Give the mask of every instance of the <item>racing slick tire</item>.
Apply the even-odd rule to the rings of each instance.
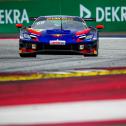
[[[25,58],[30,57],[33,58],[31,57],[35,58],[36,57],[36,53],[19,53],[20,57]]]
[[[35,52],[36,51],[31,48],[31,44],[30,43],[26,44],[28,43],[24,43],[21,41],[19,41],[19,53],[20,57],[36,57],[37,53]],[[30,51],[29,52],[29,50],[30,50]],[[31,53],[31,51],[32,51],[32,52]]]
[[[97,57],[99,53],[98,47],[99,49],[99,43],[97,41],[97,44],[93,47],[92,48],[94,51],[94,53],[87,53],[83,54],[85,58],[86,57]]]

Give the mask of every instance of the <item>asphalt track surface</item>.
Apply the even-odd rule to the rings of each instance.
[[[72,55],[58,54],[59,55],[47,54],[37,55],[37,57],[35,58],[20,58],[18,54],[18,39],[0,39],[0,72],[45,72],[51,72],[62,71],[60,72],[71,70],[89,68],[95,68],[114,67],[125,67],[126,65],[126,38],[100,38],[99,56],[97,57],[83,57],[83,55],[78,55],[70,54]]]
[[[126,38],[100,38],[100,42],[99,57],[84,57],[81,55],[68,55],[62,54],[48,55],[46,54],[38,55],[37,58],[20,58],[18,54],[18,39],[0,39],[0,126],[67,126],[104,126],[108,125],[113,126],[122,126],[126,125],[126,58]],[[10,79],[12,81],[7,81]]]

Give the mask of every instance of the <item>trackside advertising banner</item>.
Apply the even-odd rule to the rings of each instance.
[[[89,22],[88,25],[104,24],[106,28],[102,31],[109,32],[125,32],[126,30],[126,0],[78,0],[0,0],[0,33],[17,33],[17,29],[15,28],[15,24],[18,23],[22,23],[25,25],[29,25],[32,23],[29,19],[29,17],[35,17],[47,15],[61,15],[59,14],[66,15],[70,15],[79,16],[85,18],[89,18],[91,17],[96,18],[96,22]]]

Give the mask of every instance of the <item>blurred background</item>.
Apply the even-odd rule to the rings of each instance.
[[[17,29],[15,28],[15,24],[18,23],[22,23],[28,25],[31,23],[29,19],[29,17],[35,17],[47,15],[70,15],[79,16],[85,18],[89,18],[91,17],[96,18],[96,22],[92,24],[90,21],[88,24],[89,25],[103,24],[105,27],[104,32],[102,32],[102,34],[107,33],[109,35],[113,33],[118,34],[125,35],[126,29],[125,24],[126,26],[126,0],[104,0],[106,1],[100,0],[94,0],[96,1],[90,0],[41,0],[0,0],[0,31],[1,37],[7,34],[7,36],[11,34],[11,35],[15,35],[17,33]]]

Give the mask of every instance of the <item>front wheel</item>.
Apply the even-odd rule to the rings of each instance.
[[[37,53],[36,52],[36,48],[34,49],[32,48],[32,44],[30,43],[25,43],[20,40],[19,43],[19,56],[22,57],[36,57]]]
[[[19,53],[20,57],[25,58],[30,57],[33,58],[31,57],[35,58],[36,57],[36,53]]]
[[[88,49],[84,49],[84,51],[83,55],[86,57],[90,56],[91,57],[97,57],[99,53],[98,47],[99,49],[98,41],[95,46],[91,47]]]

